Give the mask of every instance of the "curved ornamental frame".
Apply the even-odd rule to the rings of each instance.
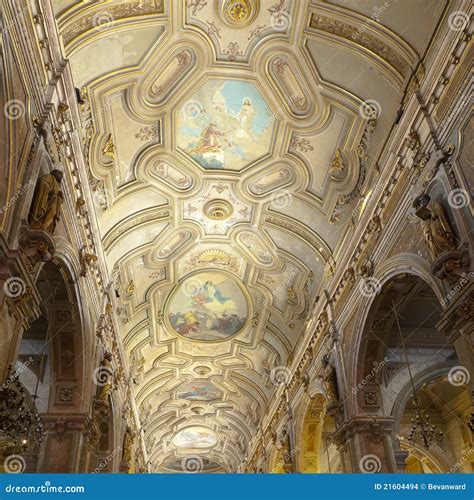
[[[221,271],[209,271],[199,271],[191,274],[180,280],[170,294],[165,306],[165,324],[169,330],[188,340],[208,342],[226,341],[238,334],[246,326],[251,315],[251,298],[242,283],[229,273]]]

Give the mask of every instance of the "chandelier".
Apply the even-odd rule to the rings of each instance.
[[[415,416],[411,420],[411,429],[408,437],[409,441],[422,442],[425,448],[428,449],[434,441],[439,442],[443,439],[443,431],[436,431],[436,426],[430,422],[430,418],[428,414],[423,415],[421,409],[420,401],[415,394],[414,405],[417,406]]]
[[[416,408],[415,415],[411,420],[411,428],[408,437],[409,441],[422,443],[425,449],[429,449],[433,442],[439,443],[443,438],[443,431],[436,431],[436,425],[431,423],[428,413],[423,411],[421,401],[416,391],[416,390],[404,341],[401,330],[397,313],[394,302],[392,302],[393,308],[395,315],[397,327],[405,357],[413,393],[413,402]]]
[[[0,388],[0,435],[6,436],[8,441],[13,442],[16,447],[25,449],[34,444],[38,444],[43,440],[44,436],[43,426],[35,405],[34,399],[25,389],[19,380],[19,376],[13,373]]]

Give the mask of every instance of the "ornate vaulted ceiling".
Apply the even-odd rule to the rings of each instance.
[[[278,386],[279,370],[286,366],[310,323],[313,307],[334,272],[348,235],[353,231],[373,179],[382,168],[375,160],[394,122],[414,71],[423,78],[418,62],[444,8],[443,2],[400,0],[379,5],[380,1],[207,0],[78,2],[53,0],[59,30],[83,103],[83,130],[79,132],[87,160],[88,175],[97,205],[96,215],[108,266],[119,301],[123,343],[130,362],[150,460],[156,470],[177,470],[182,456],[203,456],[210,470],[236,470]]]

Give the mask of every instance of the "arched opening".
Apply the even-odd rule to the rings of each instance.
[[[470,399],[466,387],[462,388],[452,375],[454,369],[467,374],[467,368],[460,365],[455,348],[436,328],[441,318],[442,309],[431,287],[415,275],[403,274],[395,277],[385,284],[379,294],[374,300],[368,315],[359,353],[356,382],[352,390],[359,415],[394,419],[391,436],[392,450],[406,450],[409,460],[400,465],[400,469],[435,471],[443,467],[449,469],[465,459],[466,450],[472,448],[472,438],[468,426],[470,415]],[[390,467],[390,453],[375,444],[365,452],[380,456],[380,466],[382,471]]]
[[[94,416],[97,435],[94,441],[94,446],[91,452],[91,457],[89,469],[91,472],[98,473],[115,472],[114,466],[120,459],[122,451],[122,447],[115,444],[115,434],[114,430],[116,423],[114,420],[114,403],[110,395],[104,400],[95,399],[93,409]]]
[[[285,459],[283,450],[275,448],[272,454],[270,462],[269,471],[271,473],[280,474],[284,474],[287,472],[284,467],[285,463]]]
[[[289,419],[278,434],[273,434],[273,447],[270,454],[269,467],[269,473],[275,473],[282,474],[295,472],[295,461],[298,449],[294,444],[293,420]]]
[[[19,376],[19,380],[34,399],[39,412],[43,413],[47,411],[49,404],[49,387],[51,380],[51,347],[48,341],[48,334],[49,322],[46,312],[37,319],[27,331],[23,334],[16,363],[14,370]]]
[[[469,428],[469,422],[472,409],[470,395],[467,385],[462,383],[458,385],[453,376],[460,367],[454,366],[442,375],[429,378],[420,383],[415,382],[418,398],[424,411],[421,415],[411,395],[405,405],[400,401],[403,411],[395,412],[396,418],[396,432],[401,443],[401,447],[410,453],[405,462],[405,471],[413,472],[414,462],[413,457],[418,460],[422,468],[421,472],[429,473],[440,472],[467,472],[472,473],[474,469],[474,459],[472,451],[472,435]],[[412,429],[417,418],[417,413],[424,422],[431,422],[431,426],[435,426],[434,435],[428,447],[419,431],[411,438]],[[411,461],[407,460],[412,457]]]
[[[439,473],[443,472],[432,460],[428,455],[421,450],[419,450],[414,447],[410,445],[402,445],[402,449],[408,452],[408,455],[405,461],[405,473],[414,473],[418,474],[425,473]]]
[[[5,404],[2,397],[2,428],[5,421],[20,422],[25,430],[13,443],[8,441],[7,437],[0,435],[1,451],[3,457],[2,464],[10,455],[20,456],[15,465],[22,471],[32,472],[37,471],[71,472],[75,469],[71,459],[74,444],[72,434],[65,429],[62,415],[71,413],[76,416],[84,406],[82,394],[83,361],[84,357],[78,304],[64,269],[53,262],[49,262],[43,266],[35,283],[41,297],[40,308],[40,315],[22,335],[13,361],[10,366],[10,375],[5,383],[12,392],[9,399],[18,403]],[[11,395],[15,394],[24,394],[24,401]],[[25,414],[25,405],[30,405],[30,414]],[[26,430],[37,428],[35,432]]]
[[[333,443],[332,436],[336,429],[334,418],[327,413],[327,400],[323,395],[318,394],[310,401],[304,417],[301,440],[300,465],[300,471],[304,473],[320,473],[341,472],[340,460],[336,445]]]

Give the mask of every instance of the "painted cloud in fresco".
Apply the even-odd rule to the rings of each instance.
[[[176,447],[183,448],[208,448],[217,445],[217,438],[214,432],[206,427],[195,426],[193,427],[189,427],[178,432],[174,438],[173,443]]]
[[[178,398],[187,400],[192,401],[210,401],[217,400],[221,398],[221,392],[215,385],[210,382],[206,380],[195,380],[195,381],[183,384],[178,392]]]
[[[184,104],[178,114],[178,146],[205,169],[217,169],[238,170],[268,153],[270,144],[274,120],[271,112],[266,103],[254,85],[248,82],[231,80],[210,80]]]
[[[168,319],[173,329],[179,334],[189,339],[206,341],[225,340],[238,332],[246,322],[248,315],[248,306],[242,290],[238,284],[228,275],[217,272],[203,272],[185,279],[181,282],[173,293],[168,306]]]

